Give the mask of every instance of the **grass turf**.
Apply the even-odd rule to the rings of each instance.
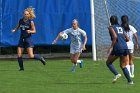
[[[4,60],[0,60],[0,93],[120,93],[118,92],[125,93],[137,93],[139,92],[140,84],[140,78],[139,80],[140,74],[139,75],[140,68],[140,64],[138,59],[135,59],[135,78],[133,79],[135,84],[133,85],[129,85],[128,86],[127,81],[124,77],[120,68],[119,67],[119,63],[117,60],[114,64],[117,69],[122,75],[122,77],[114,84],[112,84],[113,75],[108,69],[105,64],[105,61],[101,61],[93,62],[92,60],[88,59],[84,59],[84,68],[80,69],[78,64],[77,66],[75,74],[71,72],[71,65],[70,60],[48,60],[46,66],[43,66],[39,61],[31,60],[25,60],[24,64],[25,68],[25,71],[20,72],[19,70],[18,72],[18,65],[16,61],[14,60],[8,61]]]

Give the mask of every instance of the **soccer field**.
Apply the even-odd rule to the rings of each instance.
[[[126,80],[123,74],[122,77],[114,84],[112,84],[113,75],[107,68],[105,64],[105,61],[100,61],[94,62],[90,59],[84,59],[84,67],[80,69],[78,64],[77,67],[75,74],[71,72],[71,65],[70,60],[48,60],[47,64],[48,65],[44,66],[38,61],[32,60],[25,60],[24,64],[25,66],[25,71],[20,72],[19,70],[18,72],[18,65],[16,61],[17,60],[8,61],[4,60],[0,60],[0,93],[137,93],[139,92],[140,84],[140,75],[139,70],[140,72],[140,66],[139,59],[135,59],[135,72],[134,85],[128,85]],[[119,63],[117,60],[115,63],[115,67],[117,67],[117,70],[122,74],[122,72],[120,68],[119,67]]]

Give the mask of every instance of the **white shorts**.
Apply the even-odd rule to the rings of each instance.
[[[133,53],[134,51],[134,49],[129,49],[129,53]]]
[[[70,47],[70,54],[82,53],[82,48],[80,48]]]
[[[133,42],[129,41],[128,43],[127,41],[127,45],[128,49],[134,49],[134,45]]]

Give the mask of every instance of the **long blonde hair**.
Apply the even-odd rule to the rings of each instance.
[[[30,19],[32,19],[36,18],[35,12],[34,9],[35,8],[29,7],[25,9],[24,12],[27,11],[28,11],[30,15]]]

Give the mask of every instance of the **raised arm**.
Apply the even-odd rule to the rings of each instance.
[[[56,38],[52,43],[53,44],[55,44],[59,38],[61,33],[62,34],[65,32],[60,32]]]

